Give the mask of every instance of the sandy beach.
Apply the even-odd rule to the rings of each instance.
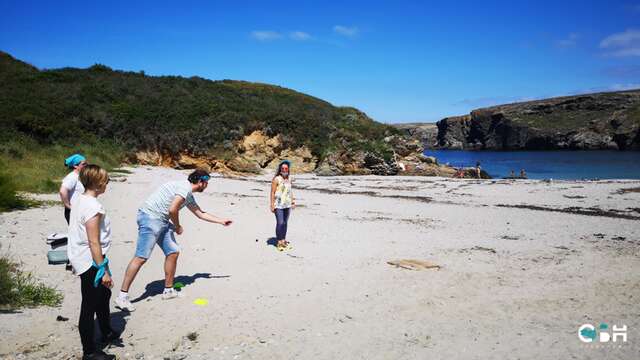
[[[160,295],[163,286],[162,253],[157,247],[130,290],[138,310],[128,315],[112,307],[113,325],[123,331],[123,346],[106,349],[121,359],[552,359],[633,359],[640,351],[640,181],[558,181],[460,180],[426,177],[320,177],[299,174],[293,185],[299,206],[291,215],[288,237],[294,249],[280,253],[267,242],[274,234],[275,221],[268,209],[269,176],[212,179],[206,192],[195,196],[203,210],[235,220],[229,228],[198,221],[188,210],[181,212],[184,234],[177,238],[182,248],[176,279],[184,284],[184,297],[163,302]],[[65,359],[82,357],[77,325],[80,302],[80,280],[60,265],[47,265],[45,235],[66,230],[61,205],[0,214],[0,251],[7,252],[42,281],[61,290],[65,296],[62,306],[0,313],[0,359]],[[109,254],[117,294],[126,265],[134,253],[137,230],[135,218],[138,207],[157,185],[169,180],[186,178],[185,172],[164,168],[138,167],[122,181],[112,181],[101,199],[111,219],[113,244]],[[580,324],[627,325],[628,342],[595,346],[581,342],[577,336]],[[434,262],[442,268],[417,271],[391,266],[386,261],[412,259]],[[208,305],[194,305],[195,299],[207,299]],[[57,322],[58,314],[70,320]]]

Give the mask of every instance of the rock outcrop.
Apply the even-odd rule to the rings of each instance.
[[[402,131],[405,135],[410,137],[421,141],[423,145],[427,148],[432,148],[438,145],[438,126],[434,123],[403,123],[401,124],[391,124],[396,128]]]
[[[134,163],[187,169],[201,167],[225,174],[238,175],[272,172],[284,158],[292,162],[292,173],[306,173],[313,172],[321,176],[352,175],[412,175],[452,177],[456,169],[439,164],[435,158],[422,155],[423,146],[420,140],[408,138],[401,135],[394,135],[384,138],[384,142],[391,151],[384,156],[372,151],[351,148],[347,145],[341,150],[330,152],[321,161],[305,146],[293,149],[284,148],[281,136],[269,137],[261,131],[256,131],[229,146],[224,156],[208,155],[195,156],[186,153],[170,154],[157,151],[137,152],[130,161]]]
[[[385,138],[384,142],[392,148],[392,153],[388,159],[364,150],[335,152],[324,158],[317,167],[315,173],[322,176],[345,175],[408,175],[452,177],[456,170],[448,166],[438,164],[435,158],[423,155],[423,146],[420,140],[408,138],[401,135],[394,135]]]
[[[629,150],[640,150],[640,91],[624,91],[626,92],[603,93],[557,98],[498,106],[472,111],[469,115],[445,118],[437,123],[438,131],[436,148],[450,149],[489,150],[549,150],[562,149],[585,150],[606,149]]]
[[[200,167],[227,174],[261,174],[267,169],[275,170],[275,168],[282,160],[287,159],[292,163],[292,173],[304,173],[313,171],[316,167],[318,160],[305,145],[296,149],[283,148],[281,136],[268,137],[261,131],[255,131],[249,135],[234,143],[228,145],[227,153],[222,156],[211,154],[202,154],[197,156],[184,153],[172,154],[155,151],[139,151],[130,161],[136,163],[148,165],[164,166],[185,169]]]
[[[475,110],[468,115],[448,117],[437,122],[434,130],[432,124],[399,124],[393,125],[413,138],[421,140],[426,148],[443,149],[488,150],[557,150],[561,149],[584,150],[614,149],[619,150],[640,150],[640,90],[581,95],[510,104]]]

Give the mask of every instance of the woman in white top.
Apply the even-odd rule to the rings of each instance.
[[[288,247],[289,243],[286,239],[288,221],[291,209],[296,207],[291,187],[290,170],[291,163],[287,160],[283,160],[278,166],[276,173],[271,183],[270,204],[270,211],[275,214],[276,220],[276,229],[277,249],[281,251]]]
[[[74,195],[78,195],[84,193],[84,188],[82,184],[78,179],[79,173],[87,163],[85,157],[80,154],[74,154],[65,159],[65,166],[72,170],[63,180],[59,191],[60,197],[64,206],[64,215],[67,222],[69,225],[69,220],[71,205]]]
[[[106,354],[97,348],[94,339],[94,315],[97,315],[98,322],[102,335],[103,342],[108,343],[120,339],[120,334],[111,328],[109,303],[113,284],[106,255],[111,245],[111,235],[110,222],[102,205],[96,198],[104,193],[109,180],[107,172],[103,169],[96,165],[86,165],[79,173],[79,179],[85,190],[82,194],[77,194],[71,201],[71,207],[68,237],[68,257],[75,274],[80,276],[82,301],[78,326],[83,349],[83,360],[108,359],[115,359],[114,355]]]

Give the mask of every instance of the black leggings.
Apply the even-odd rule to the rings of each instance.
[[[112,331],[111,327],[109,303],[111,295],[111,290],[100,283],[96,289],[93,285],[97,270],[94,266],[80,275],[81,281],[81,285],[82,301],[78,326],[84,353],[89,354],[96,351],[96,347],[94,337],[94,315],[97,315],[98,322],[102,335],[106,336]]]

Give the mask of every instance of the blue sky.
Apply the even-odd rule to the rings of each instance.
[[[640,1],[527,1],[449,1],[440,3],[421,1],[140,1],[18,1],[0,0],[0,49],[40,68],[85,67],[99,62],[115,69],[143,71],[150,75],[196,75],[211,79],[239,79],[280,85],[324,99],[334,104],[358,107],[376,120],[387,122],[436,121],[446,116],[464,114],[475,108],[501,103],[585,92],[640,88]]]

